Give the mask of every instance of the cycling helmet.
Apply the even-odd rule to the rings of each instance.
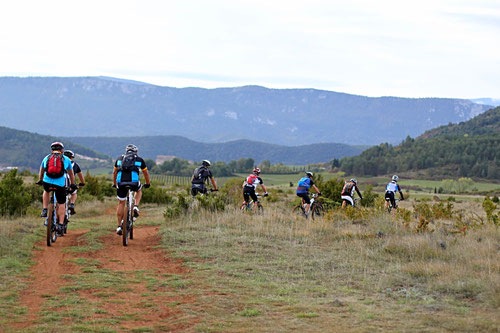
[[[128,146],[127,144],[125,151],[126,153],[129,152],[137,153],[138,151],[138,147],[133,144],[129,144]]]
[[[75,156],[75,155],[71,150],[67,150],[65,151],[64,151],[63,155],[64,155],[70,158],[74,158]]]
[[[357,184],[357,179],[353,178],[349,180],[351,181],[349,182],[353,182],[356,186]]]
[[[208,160],[203,160],[202,163],[202,165],[206,167],[211,165],[210,161]]]
[[[259,175],[261,172],[262,171],[258,168],[256,167],[253,169],[253,173]]]
[[[306,176],[311,177],[313,177],[313,173],[311,172],[306,172]]]
[[[392,177],[392,181],[393,181],[397,182],[399,179],[400,178],[396,175],[393,175]]]
[[[51,145],[51,150],[53,151],[60,150],[64,149],[64,147],[63,143],[59,142],[53,142]]]

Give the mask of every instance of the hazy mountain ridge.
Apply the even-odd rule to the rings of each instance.
[[[113,78],[93,77],[78,78],[0,78],[0,112],[5,126],[37,132],[67,136],[111,136],[180,135],[204,142],[216,142],[240,139],[248,139],[290,145],[299,145],[320,142],[338,142],[371,145],[380,142],[399,142],[408,135],[416,136],[431,128],[451,122],[465,121],[489,108],[466,100],[435,98],[414,99],[393,97],[374,98],[313,89],[269,89],[257,86],[212,89],[163,87]]]
[[[252,158],[258,163],[264,160],[269,160],[273,163],[295,164],[300,165],[321,162],[327,162],[333,159],[356,155],[362,152],[366,147],[360,146],[351,146],[343,144],[326,143],[297,146],[292,147],[247,140],[237,140],[224,143],[202,143],[178,136],[150,136],[148,137],[72,137],[68,139],[85,146],[100,150],[109,155],[116,157],[123,153],[126,145],[132,143],[139,147],[139,155],[145,158],[155,159],[157,155],[173,155],[185,159],[199,161],[205,159],[228,162],[242,158]]]

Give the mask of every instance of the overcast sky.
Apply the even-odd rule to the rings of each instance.
[[[500,98],[500,0],[366,1],[362,0],[334,1],[275,1],[199,0],[195,1],[139,0],[60,1],[18,0],[0,2],[0,76],[110,76],[175,87],[196,86],[210,88],[254,84],[278,88],[316,88],[370,96],[439,97],[473,98],[482,97]]]

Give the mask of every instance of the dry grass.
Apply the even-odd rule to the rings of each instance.
[[[406,227],[396,218],[379,211],[369,210],[345,214],[337,210],[318,222],[292,216],[282,203],[274,205],[267,203],[265,216],[242,215],[239,211],[232,210],[217,214],[201,212],[170,220],[162,230],[164,245],[167,249],[184,260],[193,270],[193,274],[217,294],[232,296],[211,298],[207,319],[201,331],[223,327],[222,331],[245,331],[263,327],[270,327],[269,331],[284,331],[293,329],[303,331],[320,331],[334,327],[348,331],[355,327],[360,330],[459,331],[496,331],[500,326],[499,308],[500,290],[500,231],[489,224],[465,234],[447,234],[444,221],[432,221],[434,232],[415,233],[415,221]],[[246,309],[255,315],[251,317],[237,315]]]

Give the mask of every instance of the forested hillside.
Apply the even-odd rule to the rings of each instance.
[[[448,135],[479,135],[493,133],[500,133],[500,106],[487,111],[475,117],[468,121],[455,124],[451,124],[433,129],[427,131],[418,138],[427,138]]]
[[[108,159],[106,155],[97,152],[93,150],[71,142],[71,141],[50,136],[37,134],[8,128],[0,126],[0,166],[12,166],[33,168],[38,169],[43,158],[50,153],[50,144],[55,141],[62,141],[67,149],[69,149],[81,155],[103,159]]]
[[[341,169],[349,174],[366,175],[377,175],[407,172],[417,172],[428,177],[478,177],[490,179],[500,179],[500,133],[498,129],[500,124],[500,106],[467,122],[438,128],[427,133],[428,138],[413,139],[409,137],[396,147],[386,143],[370,148],[358,156],[341,159]]]

